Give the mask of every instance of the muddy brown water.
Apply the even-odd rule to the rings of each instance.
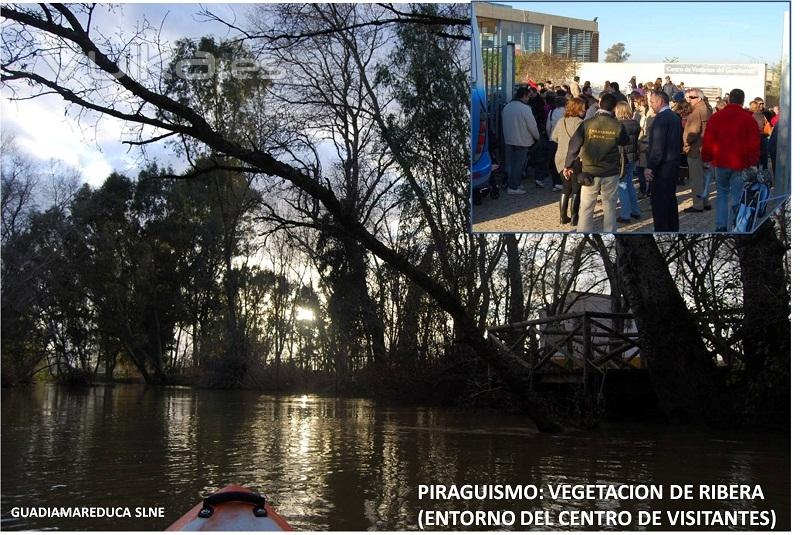
[[[518,523],[523,511],[547,511],[555,525],[488,526],[483,529],[563,529],[557,518],[562,511],[631,511],[635,520],[638,510],[774,510],[778,528],[789,528],[789,438],[784,436],[645,424],[608,424],[592,432],[574,430],[553,436],[537,433],[526,418],[489,411],[414,407],[385,407],[368,400],[196,390],[185,388],[149,389],[135,384],[77,390],[42,384],[27,388],[2,389],[2,529],[129,530],[162,530],[207,494],[234,481],[266,494],[273,506],[295,527],[306,530],[417,530],[420,510],[513,511]],[[759,484],[765,498],[701,501],[577,499],[547,495],[547,485],[628,484],[668,485],[670,484]],[[420,499],[418,485],[448,485],[483,484],[534,485],[543,491],[535,500]],[[11,517],[15,507],[78,507],[129,508],[132,518],[33,518]],[[162,517],[136,519],[137,508],[164,508]],[[474,528],[461,524],[437,529]]]

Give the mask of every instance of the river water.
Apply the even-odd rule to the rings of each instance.
[[[74,391],[51,385],[2,390],[2,529],[162,530],[208,494],[229,483],[239,483],[266,494],[271,504],[295,527],[306,530],[418,530],[419,510],[514,511],[515,525],[498,527],[512,529],[565,529],[557,522],[560,512],[572,510],[633,511],[646,510],[773,510],[777,528],[789,529],[789,437],[647,424],[608,424],[595,431],[573,431],[555,435],[537,434],[527,418],[488,411],[409,407],[384,407],[368,400],[297,396],[273,396],[250,392],[209,391],[184,388],[150,389],[134,384]],[[759,484],[765,499],[704,501],[634,500],[555,498],[544,489],[536,500],[434,500],[418,497],[418,485],[507,484],[511,485],[612,484],[707,484]],[[163,518],[11,518],[13,507],[49,507],[163,507]],[[550,526],[518,524],[523,511],[548,511]]]

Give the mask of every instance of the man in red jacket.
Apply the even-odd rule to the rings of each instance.
[[[760,155],[760,132],[752,114],[743,108],[744,92],[739,89],[733,89],[730,93],[730,102],[725,108],[712,115],[708,122],[702,144],[701,154],[703,162],[710,162],[715,169],[717,181],[716,218],[716,232],[727,232],[732,208],[739,202],[743,188],[742,170],[758,164]]]

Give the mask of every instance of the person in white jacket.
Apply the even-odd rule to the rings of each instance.
[[[502,112],[503,132],[505,143],[505,161],[508,184],[507,194],[523,194],[527,192],[521,187],[522,177],[526,167],[529,148],[539,139],[538,127],[531,108],[528,103],[530,99],[530,90],[526,85],[515,90],[514,99],[505,106]]]
[[[572,97],[578,97],[581,93],[581,89],[579,84],[580,80],[580,76],[574,76],[573,81],[569,84],[570,92]]]
[[[566,98],[559,96],[554,99],[555,103],[555,107],[550,112],[547,119],[546,128],[548,138],[552,140],[552,132],[556,125],[565,114]]]

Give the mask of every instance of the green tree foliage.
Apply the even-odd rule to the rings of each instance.
[[[776,99],[780,99],[780,92],[782,83],[783,69],[783,65],[781,61],[773,63],[768,69],[769,79],[766,85],[766,94]]]
[[[173,96],[177,102],[190,107],[206,119],[213,128],[227,137],[259,146],[276,126],[270,113],[263,108],[263,97],[273,84],[269,74],[243,42],[224,40],[217,42],[212,36],[198,39],[182,39],[177,41],[172,59],[163,75],[165,94]],[[167,120],[180,122],[179,117],[159,109],[159,115]]]
[[[127,356],[148,382],[164,383],[167,375],[165,355],[171,347],[175,325],[181,316],[178,251],[183,247],[169,230],[168,214],[165,208],[160,184],[154,183],[152,176],[157,170],[153,168],[141,173],[137,182],[119,174],[112,174],[97,191],[85,187],[77,194],[72,207],[73,221],[80,235],[84,237],[82,252],[85,264],[83,283],[92,299],[100,332],[119,341]]]
[[[91,351],[96,330],[90,302],[81,283],[81,277],[86,266],[83,256],[82,237],[76,230],[67,214],[53,206],[45,212],[34,216],[31,225],[31,245],[37,267],[38,291],[38,318],[45,335],[45,353],[50,372],[60,379],[69,382],[81,382],[90,381],[93,374]]]
[[[625,47],[624,43],[616,43],[605,51],[605,62],[610,63],[621,63],[627,61],[631,54],[625,51]]]
[[[186,363],[176,361],[178,329],[190,331],[194,364],[239,365],[247,359],[245,326],[239,315],[239,293],[246,282],[235,258],[246,255],[252,227],[248,216],[261,198],[243,176],[224,172],[213,173],[194,180],[161,179],[167,172],[151,166],[134,180],[115,172],[96,190],[84,184],[63,207],[54,206],[43,212],[32,209],[23,216],[9,213],[25,203],[8,196],[4,214],[3,279],[11,282],[3,287],[5,383],[28,380],[37,367],[46,366],[52,375],[65,380],[78,379],[91,381],[102,364],[108,375],[121,357],[134,365],[147,382],[162,383]],[[11,193],[23,190],[10,175],[3,178]],[[214,325],[221,325],[217,338],[212,334]]]

